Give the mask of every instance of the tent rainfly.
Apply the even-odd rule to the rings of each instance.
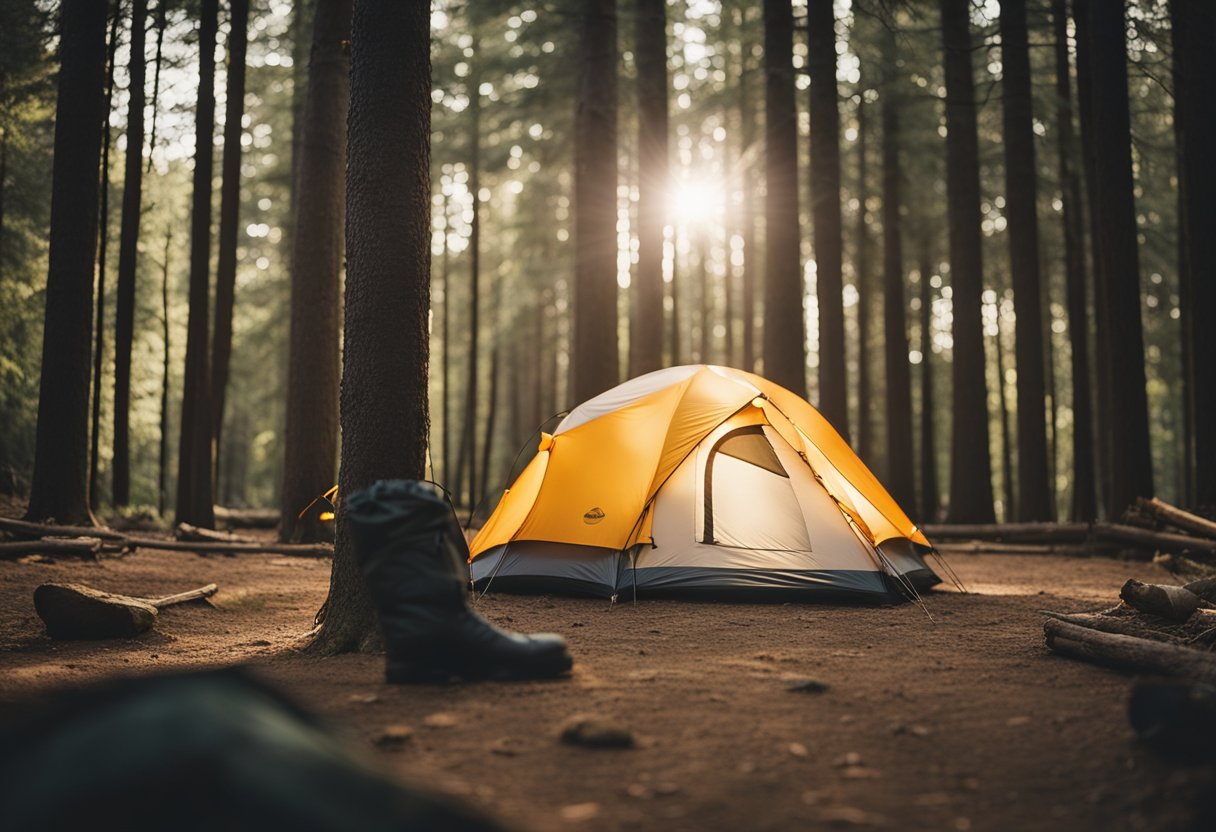
[[[757,375],[720,366],[694,365],[668,368],[637,377],[576,407],[551,435],[542,433],[538,452],[507,491],[470,546],[470,572],[478,588],[522,592],[561,592],[604,596],[697,596],[743,599],[898,601],[940,581],[921,556],[933,551],[929,542],[827,420],[804,399]]]

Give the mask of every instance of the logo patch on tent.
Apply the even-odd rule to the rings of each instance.
[[[589,525],[593,525],[598,523],[603,520],[606,515],[600,507],[593,507],[584,514],[584,522]]]

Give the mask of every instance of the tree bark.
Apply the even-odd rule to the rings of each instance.
[[[1001,322],[1000,299],[998,294],[995,319],[996,332],[994,337],[1000,432],[1002,494],[1004,506],[1004,521],[1011,522],[1017,518],[1017,500],[1014,481],[1014,469],[1005,368],[1004,335]]]
[[[1201,0],[1172,0],[1170,5],[1175,67],[1175,117],[1178,134],[1181,219],[1185,247],[1182,279],[1187,285],[1191,309],[1182,312],[1190,318],[1189,343],[1183,346],[1190,359],[1192,399],[1195,503],[1207,512],[1216,511],[1216,429],[1212,416],[1216,411],[1216,351],[1216,331],[1211,324],[1216,312],[1216,205],[1211,198],[1216,191],[1216,163],[1212,151],[1216,136],[1216,103],[1212,92],[1216,79],[1211,51],[1216,43],[1216,9]]]
[[[946,88],[947,156],[947,188],[953,315],[953,410],[949,518],[951,522],[994,522],[994,512],[989,445],[989,422],[982,327],[983,264],[980,231],[980,183],[975,91],[971,57],[973,44],[969,21],[970,0],[941,0]]]
[[[618,384],[616,191],[617,187],[617,83],[618,61],[616,0],[582,0],[579,20],[580,27],[578,100],[574,123],[575,136],[574,231],[576,245],[573,316],[573,358],[571,365],[571,402],[582,402]]]
[[[630,375],[634,377],[663,367],[663,257],[669,158],[668,91],[666,11],[666,0],[636,0],[635,39],[635,58],[637,74],[638,140],[638,261],[636,270],[635,311],[630,338]]]
[[[461,459],[467,459],[468,495],[467,505],[472,509],[477,501],[477,474],[476,433],[479,375],[480,295],[480,232],[481,222],[480,199],[480,170],[481,118],[480,73],[475,69],[470,71],[470,81],[467,87],[470,123],[469,144],[469,187],[473,199],[469,246],[470,266],[469,326],[464,418],[461,445]],[[474,39],[474,61],[480,61],[480,44]],[[458,503],[460,494],[458,487],[456,497]]]
[[[883,186],[882,205],[883,240],[883,286],[885,393],[887,488],[898,504],[908,512],[916,512],[916,497],[910,372],[906,314],[905,279],[902,245],[902,173],[900,155],[900,105],[895,87],[896,45],[894,33],[889,31],[884,38],[884,83],[881,96]]]
[[[168,498],[168,469],[170,424],[169,413],[169,402],[171,371],[171,339],[169,293],[169,282],[172,235],[172,224],[166,233],[162,264],[161,287],[161,298],[163,357],[160,408],[157,494],[158,514],[163,517],[166,513]]]
[[[1071,516],[1072,520],[1093,520],[1096,516],[1092,395],[1091,390],[1088,314],[1083,215],[1080,177],[1073,163],[1078,149],[1074,145],[1073,114],[1067,29],[1068,18],[1065,0],[1051,0],[1055,43],[1057,105],[1056,109],[1059,165],[1059,178],[1061,185],[1061,219],[1063,230],[1071,359],[1071,383],[1073,422],[1072,474],[1073,486]]]
[[[214,436],[214,460],[221,460],[223,425],[232,348],[234,303],[237,263],[237,242],[240,207],[242,122],[244,111],[249,0],[230,0],[230,29],[226,46],[227,62],[227,85],[221,173],[221,199],[215,298],[215,321],[212,342],[210,392],[212,412],[211,425]]]
[[[756,203],[755,185],[756,145],[756,112],[753,94],[753,71],[750,65],[748,51],[744,50],[741,60],[738,95],[742,145],[740,182],[742,191],[742,226],[743,262],[741,280],[741,300],[740,309],[742,321],[741,367],[748,372],[755,372],[756,366],[755,305],[759,254],[756,242]],[[740,9],[740,31],[745,31],[749,25],[748,9],[746,5]]]
[[[810,136],[810,192],[819,323],[819,410],[847,441],[849,429],[843,298],[843,246],[841,199],[840,124],[837,82],[836,39],[833,0],[809,0],[807,9]]]
[[[338,442],[338,406],[340,365],[341,279],[344,227],[347,100],[349,92],[349,52],[352,0],[319,0],[315,11],[304,114],[300,132],[300,154],[292,254],[291,320],[280,536],[283,541],[316,541],[328,539],[333,529],[313,512],[299,519],[299,511],[334,484]]]
[[[1136,212],[1132,164],[1127,71],[1126,26],[1123,2],[1092,2],[1089,9],[1092,44],[1091,102],[1094,132],[1101,139],[1086,147],[1093,155],[1097,201],[1091,215],[1095,249],[1102,265],[1099,273],[1106,286],[1106,323],[1111,414],[1118,415],[1111,419],[1110,489],[1106,505],[1108,517],[1116,518],[1138,498],[1153,495],[1153,478],[1147,408],[1144,348],[1142,329]]]
[[[200,72],[195,122],[195,157],[190,237],[189,309],[178,462],[176,521],[207,527],[214,527],[214,450],[211,423],[209,341],[209,282],[212,199],[213,140],[215,102],[214,89],[214,57],[218,24],[218,0],[202,0],[199,36]]]
[[[1047,646],[1054,651],[1076,658],[1138,673],[1151,673],[1188,678],[1204,681],[1216,681],[1216,661],[1205,651],[1128,636],[1101,632],[1050,618],[1044,625]]]
[[[105,78],[106,5],[92,0],[64,0],[61,6],[60,53],[51,193],[51,221],[41,375],[32,488],[27,518],[93,525],[88,496],[88,427],[94,256],[97,250],[99,161],[105,112],[103,89]]]
[[[1037,212],[1037,174],[1034,143],[1031,76],[1025,0],[1004,0],[1001,5],[1000,18],[1006,193],[1010,264],[1015,310],[1015,350],[1017,389],[1018,519],[1024,521],[1050,520],[1053,516],[1049,479],[1045,404],[1046,400],[1043,320]]]
[[[164,35],[167,24],[167,7],[170,0],[158,0],[156,11],[156,29],[157,33],[154,64],[152,101],[152,117],[148,139],[149,156],[147,164],[146,172],[151,173],[153,166],[152,152],[155,150],[157,137],[158,111],[161,72],[163,61],[163,47]]]
[[[764,24],[766,188],[766,237],[763,356],[765,377],[800,396],[806,398],[806,337],[804,307],[804,282],[800,256],[797,160],[797,120],[793,63],[793,24],[791,0],[764,0]]]
[[[933,372],[931,361],[933,341],[932,336],[932,308],[933,296],[930,281],[934,271],[930,254],[930,242],[926,236],[922,241],[920,274],[921,304],[920,314],[921,332],[921,450],[920,475],[921,521],[927,523],[936,522],[940,506],[940,487],[938,482],[935,422],[935,403]]]
[[[133,0],[129,71],[129,101],[127,110],[126,149],[117,285],[115,340],[114,424],[112,471],[112,503],[117,506],[124,506],[130,503],[130,396],[136,286],[137,249],[140,232],[144,137],[145,73],[145,35],[147,16],[147,0]]]
[[[858,455],[869,464],[874,464],[876,446],[871,392],[872,386],[870,345],[872,324],[871,311],[873,304],[871,289],[869,228],[866,203],[868,198],[867,117],[864,90],[859,94],[856,113],[858,168],[857,193],[858,205],[854,270],[855,288],[858,294],[857,320],[858,326],[858,400],[857,447]]]
[[[451,456],[451,421],[450,416],[451,406],[451,363],[450,359],[451,341],[450,333],[451,313],[450,249],[448,244],[449,226],[449,214],[448,199],[445,193],[441,203],[443,244],[441,258],[440,278],[442,287],[441,348],[442,361],[441,378],[442,397],[441,402],[442,468],[443,483],[450,483],[452,479]]]
[[[1094,347],[1092,376],[1096,395],[1095,420],[1095,464],[1098,495],[1103,508],[1109,500],[1111,477],[1111,407],[1109,346],[1106,297],[1108,290],[1098,239],[1092,232],[1097,216],[1099,196],[1097,182],[1096,156],[1091,147],[1099,140],[1093,112],[1092,29],[1089,10],[1091,0],[1072,0],[1076,43],[1076,62],[1081,154],[1091,233],[1089,238],[1093,279],[1093,295]]]
[[[350,98],[347,137],[346,224],[347,276],[345,294],[344,358],[340,408],[342,429],[340,494],[349,494],[383,478],[423,478],[425,470],[428,419],[427,401],[430,246],[429,149],[431,94],[429,5],[422,3],[400,3],[393,0],[358,0],[352,16]],[[312,646],[320,654],[369,649],[379,642],[377,620],[366,591],[340,505],[330,592]]]
[[[99,458],[101,439],[101,404],[103,396],[104,366],[106,280],[109,243],[109,229],[110,153],[112,132],[109,121],[112,105],[116,56],[121,17],[121,4],[115,1],[110,25],[105,92],[105,108],[102,146],[99,221],[99,241],[97,271],[96,316],[94,331],[90,444],[89,481],[88,485],[90,508],[96,511],[100,495],[99,480]]]

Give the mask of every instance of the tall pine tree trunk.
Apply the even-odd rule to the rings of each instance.
[[[969,0],[941,0],[941,7],[946,89],[948,219],[953,311],[953,413],[949,521],[959,523],[994,523],[982,314],[983,270],[980,229],[981,217],[976,102],[972,61],[973,43],[969,19],[971,5]]]
[[[97,247],[99,167],[105,112],[106,4],[90,0],[63,0],[60,12],[59,67],[51,193],[51,219],[45,317],[33,477],[27,519],[80,525],[93,523],[88,496],[90,362],[94,264]]]
[[[347,100],[349,92],[349,46],[352,0],[319,0],[315,9],[306,97],[300,131],[298,185],[293,238],[290,340],[280,534],[283,540],[317,541],[331,534],[313,511],[301,520],[298,513],[334,484],[338,442],[338,405],[340,366],[341,276],[344,226]]]
[[[96,320],[93,333],[94,337],[93,358],[89,477],[89,491],[90,509],[97,510],[99,498],[99,458],[101,439],[101,407],[104,379],[106,282],[108,259],[109,228],[110,154],[112,131],[109,124],[113,95],[116,55],[121,19],[121,3],[115,2],[110,26],[105,93],[105,108],[101,166],[99,222],[99,242],[97,271]]]
[[[1074,140],[1069,54],[1067,34],[1068,18],[1065,0],[1052,0],[1052,8],[1056,66],[1058,160],[1061,189],[1061,219],[1063,230],[1071,360],[1072,424],[1072,472],[1073,488],[1071,519],[1078,521],[1096,520],[1097,512],[1095,488],[1093,414],[1090,368],[1089,318],[1086,285],[1083,213],[1080,177],[1073,163],[1077,155]]]
[[[145,85],[146,76],[144,59],[147,0],[133,0],[129,72],[129,99],[127,111],[126,150],[117,285],[115,342],[114,428],[112,470],[112,503],[118,507],[130,503],[130,396],[136,286],[137,248],[140,232],[142,179],[143,168]]]
[[[1094,120],[1093,99],[1092,28],[1089,10],[1091,0],[1073,0],[1073,16],[1075,25],[1079,123],[1086,202],[1089,208],[1091,263],[1093,275],[1094,364],[1093,375],[1096,397],[1095,420],[1095,454],[1098,488],[1101,503],[1104,507],[1109,501],[1111,490],[1112,464],[1110,366],[1107,306],[1108,283],[1098,237],[1091,232],[1098,220],[1099,200],[1096,159],[1093,147],[1100,140]]]
[[[807,12],[810,134],[810,192],[819,322],[819,410],[848,441],[849,431],[842,274],[843,258],[841,195],[841,174],[835,24],[833,0],[809,0]]]
[[[884,86],[881,92],[883,186],[882,205],[883,237],[883,284],[885,395],[887,479],[885,483],[892,496],[908,512],[916,512],[915,475],[910,372],[906,314],[905,281],[901,236],[902,230],[901,209],[902,173],[900,155],[900,104],[895,86],[896,62],[894,33],[887,33],[884,45]]]
[[[1211,51],[1216,43],[1216,7],[1200,0],[1172,0],[1170,7],[1174,45],[1175,75],[1175,110],[1179,149],[1181,222],[1184,242],[1182,279],[1187,283],[1190,308],[1183,311],[1192,324],[1186,328],[1189,339],[1183,350],[1190,355],[1193,426],[1195,504],[1210,513],[1216,510],[1216,426],[1213,422],[1216,406],[1216,332],[1211,323],[1216,315],[1216,201],[1216,158],[1212,157],[1216,134],[1216,101],[1213,97],[1216,69]]]
[[[450,484],[452,476],[451,461],[451,422],[450,417],[451,405],[451,364],[450,359],[451,341],[450,334],[451,312],[450,251],[448,242],[449,228],[449,214],[448,199],[445,193],[441,201],[443,245],[442,249],[440,274],[443,302],[440,330],[442,363],[441,376],[442,396],[441,400],[442,470],[443,482]]]
[[[800,255],[797,160],[797,121],[793,64],[793,22],[791,0],[764,0],[764,19],[766,190],[766,237],[763,356],[765,377],[804,398],[807,394],[805,375],[806,339],[804,308],[804,284]]]
[[[168,475],[170,420],[169,409],[171,370],[171,339],[169,285],[171,248],[173,235],[171,224],[166,233],[162,264],[161,285],[161,306],[163,353],[160,405],[157,494],[158,514],[163,518],[166,514],[168,499]]]
[[[477,495],[476,433],[479,374],[480,296],[480,235],[481,221],[480,198],[480,159],[481,127],[480,73],[472,70],[468,87],[470,128],[469,139],[470,152],[468,165],[469,185],[473,200],[469,242],[470,262],[470,283],[468,349],[464,417],[458,465],[462,468],[457,483],[464,474],[464,460],[467,460],[468,493],[467,504],[471,509],[476,505]],[[473,48],[476,54],[481,48],[475,39]],[[456,493],[457,502],[460,497],[459,487]]]
[[[940,505],[940,487],[938,482],[935,423],[936,406],[932,362],[932,309],[933,295],[930,281],[934,272],[930,251],[931,243],[927,235],[922,235],[920,265],[921,391],[921,443],[920,474],[921,522],[926,523],[936,522]]]
[[[743,256],[740,312],[742,319],[741,368],[753,373],[756,368],[755,304],[759,254],[756,242],[756,195],[755,178],[756,152],[756,111],[753,94],[753,71],[750,64],[748,50],[743,50],[738,88],[738,102],[741,127],[742,150],[740,164],[740,183],[742,191],[742,252]],[[740,11],[740,31],[746,31],[749,20],[748,9],[745,5]]]
[[[1128,94],[1125,16],[1123,2],[1092,2],[1088,11],[1092,38],[1091,102],[1094,133],[1101,139],[1087,148],[1093,154],[1097,200],[1091,218],[1096,252],[1101,263],[1100,274],[1106,285],[1105,303],[1111,419],[1109,491],[1106,505],[1108,517],[1117,518],[1139,497],[1153,496],[1153,477],[1148,422],[1136,218]]]
[[[221,179],[221,199],[215,306],[215,320],[211,359],[211,384],[212,428],[214,434],[215,458],[220,459],[226,396],[232,348],[234,302],[237,262],[237,243],[240,205],[242,119],[244,108],[249,0],[230,0],[230,27],[226,49],[228,63],[225,117]]]
[[[663,364],[663,257],[668,177],[668,100],[666,0],[636,0],[635,57],[637,72],[638,128],[638,260],[636,272],[635,310],[630,339],[630,375],[635,376],[661,368]]]
[[[616,0],[581,0],[577,110],[575,117],[575,139],[574,228],[576,251],[573,326],[573,356],[570,379],[572,404],[584,401],[618,384],[616,191],[617,187],[617,83],[618,61]]]
[[[1017,392],[1018,516],[1021,521],[1047,521],[1054,517],[1049,480],[1045,406],[1046,400],[1043,319],[1037,217],[1037,174],[1035,158],[1030,64],[1026,16],[1026,0],[1002,0],[1000,17],[1006,190],[1010,264],[1016,319],[1015,357],[1017,368]]]
[[[1014,470],[1006,378],[1006,367],[1000,306],[1000,294],[998,293],[995,317],[996,332],[994,340],[1000,427],[1001,468],[1004,510],[1003,519],[1011,522],[1017,515],[1017,498],[1014,482]]]
[[[854,270],[855,288],[858,294],[858,400],[857,449],[859,456],[869,464],[874,462],[876,446],[872,406],[872,384],[870,346],[872,325],[871,318],[872,301],[871,290],[869,228],[866,203],[868,197],[867,116],[864,90],[859,94],[856,114],[858,167],[857,193],[858,205]]]
[[[431,94],[429,4],[387,0],[357,0],[352,21],[349,114],[347,132],[346,221],[347,277],[345,287],[344,357],[341,390],[341,441],[340,494],[349,494],[384,478],[423,478],[425,470],[428,421],[427,399],[430,244],[429,150]],[[377,618],[366,593],[343,512],[340,506],[330,590],[311,649],[323,654],[370,649],[379,642]]]
[[[209,279],[212,199],[213,140],[215,100],[214,91],[214,59],[218,22],[218,0],[202,0],[199,45],[200,72],[196,112],[195,151],[190,237],[189,308],[177,481],[176,520],[208,528],[214,526],[214,450],[211,423],[209,348]]]

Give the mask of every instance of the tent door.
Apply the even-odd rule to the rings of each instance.
[[[701,523],[697,531],[699,542],[743,549],[810,552],[811,546],[801,507],[792,487],[790,478],[760,425],[751,425],[729,431],[714,441],[705,457],[702,482]]]

